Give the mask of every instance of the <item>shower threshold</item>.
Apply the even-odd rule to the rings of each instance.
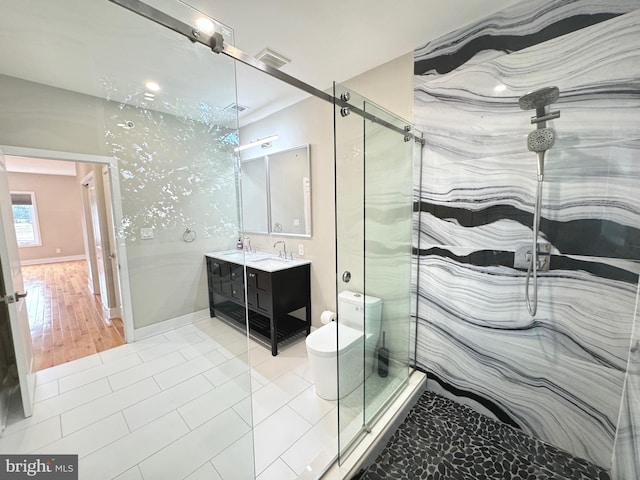
[[[409,377],[404,388],[373,425],[370,432],[366,434],[345,460],[340,465],[334,451],[331,457],[325,456],[320,456],[308,466],[306,470],[297,480],[315,480],[320,478],[324,480],[345,480],[350,479],[362,470],[363,463],[374,456],[381,450],[386,442],[402,422],[409,411],[424,391],[426,383],[426,376],[422,371],[414,370]]]

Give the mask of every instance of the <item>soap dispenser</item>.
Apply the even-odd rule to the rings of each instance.
[[[239,235],[238,240],[236,246],[237,250],[243,250],[244,245],[243,244],[242,237],[240,236]]]

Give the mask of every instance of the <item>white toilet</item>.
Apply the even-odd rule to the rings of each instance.
[[[338,340],[340,356],[340,398],[350,393],[371,373],[374,362],[375,350],[380,334],[382,304],[381,299],[348,291],[338,294],[338,322],[331,322],[310,333],[305,340],[316,394],[327,400],[334,400],[338,398],[337,377]],[[366,334],[367,349],[363,363],[363,342]],[[366,332],[363,331],[366,324]]]

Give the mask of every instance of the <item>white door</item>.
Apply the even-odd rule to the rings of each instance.
[[[1,303],[7,307],[13,340],[23,407],[25,417],[32,416],[33,398],[35,387],[35,375],[32,371],[33,363],[32,341],[26,303],[24,299],[25,295],[18,248],[14,226],[6,168],[3,155],[0,150],[0,205],[1,209],[0,222],[0,263],[5,291],[0,291]]]
[[[102,233],[100,225],[100,218],[98,208],[98,203],[96,191],[95,179],[92,175],[88,184],[88,196],[90,208],[92,228],[94,236],[94,246],[98,272],[98,279],[100,288],[101,302],[105,309],[109,309],[109,303],[107,288],[107,283],[105,273],[105,262],[104,258],[105,254],[103,247],[102,237]],[[107,251],[106,256],[110,255]]]
[[[120,310],[117,316],[122,316],[121,305],[120,281],[119,276],[119,261],[117,256],[114,215],[113,215],[111,183],[109,172],[109,167],[103,166],[102,170],[103,176],[103,181],[108,232],[109,236],[109,249],[110,247],[109,257],[111,261],[111,271],[114,284],[115,302],[114,308],[115,307]]]

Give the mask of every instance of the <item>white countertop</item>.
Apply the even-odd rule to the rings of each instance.
[[[252,253],[242,250],[228,250],[217,252],[205,253],[205,256],[238,264],[245,264],[249,267],[269,272],[273,272],[295,267],[311,263],[311,261],[303,259],[284,259],[272,254],[261,252]]]

